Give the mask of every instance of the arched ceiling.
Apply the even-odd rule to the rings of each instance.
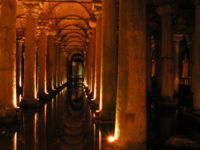
[[[32,0],[32,2],[40,2],[41,5],[42,3],[42,13],[39,18],[39,20],[46,20],[47,22],[51,22],[50,29],[50,30],[54,30],[56,34],[54,35],[61,41],[65,47],[67,51],[75,49],[82,49],[83,51],[87,49],[88,39],[88,34],[92,28],[90,26],[90,21],[94,22],[95,21],[94,12],[94,4],[98,1],[99,4],[101,2],[98,0]],[[24,32],[25,32],[26,20],[24,4],[27,1],[31,2],[29,1],[31,0],[18,0],[17,3],[17,19],[16,23],[18,35],[23,36]]]

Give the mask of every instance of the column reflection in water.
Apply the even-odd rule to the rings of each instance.
[[[66,91],[67,93],[66,87],[64,90],[59,93],[61,94],[59,94],[47,102],[43,107],[36,109],[28,109],[21,111],[19,111],[20,117],[20,123],[15,125],[0,125],[0,150],[56,150],[58,147],[57,137],[58,137],[57,131],[60,129],[60,125],[62,121],[62,117],[63,115],[66,111]]]
[[[36,150],[35,147],[35,138],[37,138],[33,135],[35,135],[35,130],[36,130],[34,125],[37,125],[33,123],[35,123],[35,113],[31,111],[26,111],[25,113],[24,111],[23,118],[23,126],[24,130],[23,128],[24,142],[24,149],[27,150]]]
[[[39,117],[39,149],[42,150],[47,150],[47,149],[46,145],[47,146],[46,131],[46,123],[47,119],[46,121],[47,117],[46,119],[47,115],[47,104],[45,104],[43,108],[40,110]]]
[[[94,147],[93,145],[93,150],[110,150],[114,149],[114,144],[112,142],[108,141],[108,137],[114,135],[114,123],[109,123],[99,124],[93,123],[93,141]]]
[[[11,129],[7,129],[6,127],[1,127],[0,130],[0,149],[3,150],[16,150],[16,140],[17,142],[16,132],[14,131],[15,129],[14,130],[10,128]]]

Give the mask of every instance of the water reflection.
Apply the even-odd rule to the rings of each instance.
[[[72,87],[68,89],[66,88],[53,98],[41,108],[35,111],[31,110],[25,110],[21,112],[21,123],[17,126],[0,126],[0,149],[3,150],[70,150],[104,150],[112,148],[112,143],[108,143],[107,137],[114,134],[114,123],[107,123],[101,124],[95,123],[95,118],[98,117],[98,114],[94,113],[96,111],[91,109],[88,101],[85,97],[85,93],[83,89],[81,84],[77,87]],[[177,109],[162,109],[157,109],[151,112],[153,117],[151,119],[152,123],[151,128],[153,134],[151,134],[153,143],[153,149],[164,150],[160,145],[169,138],[177,134]]]
[[[51,100],[41,108],[37,110],[25,110],[20,112],[21,116],[21,122],[17,125],[13,127],[13,125],[7,126],[0,125],[0,149],[3,150],[54,150],[58,148],[57,144],[58,144],[56,140],[57,134],[56,136],[57,131],[59,128],[63,112],[66,108],[66,89],[63,89],[64,92],[60,92],[56,97]],[[20,94],[19,96],[19,101],[20,99]]]

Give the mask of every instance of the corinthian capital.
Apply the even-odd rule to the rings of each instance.
[[[49,29],[49,24],[47,20],[39,20],[38,22],[37,29],[41,32],[45,32],[46,34]]]
[[[24,6],[26,12],[26,16],[30,16],[29,17],[31,16],[35,18],[38,18],[42,11],[42,3],[40,2],[23,2],[23,6]]]
[[[100,0],[93,0],[92,9],[96,17],[100,17],[98,16],[102,14],[102,1]]]

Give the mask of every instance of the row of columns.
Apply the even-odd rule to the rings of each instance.
[[[120,14],[119,37],[119,49],[117,45],[117,18],[116,1],[112,0],[108,1],[104,0],[103,2],[102,13],[98,13],[96,19],[97,17],[95,32],[93,33],[96,38],[91,39],[96,41],[95,53],[93,48],[89,48],[86,58],[86,76],[85,82],[88,84],[89,88],[93,93],[93,97],[96,103],[99,104],[100,118],[101,121],[116,121],[115,130],[115,137],[118,142],[117,146],[123,149],[130,147],[136,148],[140,147],[145,148],[144,142],[146,139],[146,54],[145,9],[145,2],[136,0],[120,1]],[[92,64],[95,63],[95,73],[93,74],[93,69]],[[95,62],[91,58],[95,56]],[[93,87],[91,82],[94,82],[94,90]]]
[[[87,74],[85,81],[91,85],[91,82],[95,82],[94,90],[89,86],[92,92],[94,92],[95,102],[99,105],[100,119],[105,120],[115,120],[115,136],[117,145],[123,149],[129,148],[142,149],[146,149],[145,140],[146,142],[146,118],[146,91],[151,91],[150,86],[145,79],[149,80],[147,73],[150,75],[147,64],[151,63],[151,59],[147,58],[152,52],[147,52],[146,45],[146,21],[145,0],[125,0],[127,1],[120,0],[119,5],[119,34],[118,50],[117,50],[116,5],[114,0],[107,1],[103,0],[103,8],[102,13],[98,14],[96,24],[96,34],[95,65],[95,74],[90,74],[91,69],[86,62]],[[162,5],[156,10],[161,17],[162,29],[161,65],[161,96],[166,100],[173,100],[173,96],[179,92],[179,54],[180,48],[179,44],[184,34],[177,34],[173,36],[172,29],[172,8],[168,5]],[[200,109],[199,91],[200,87],[199,51],[200,47],[199,41],[200,37],[200,5],[199,0],[197,0],[196,11],[195,45],[193,55],[193,69],[192,82],[194,97],[194,109]],[[92,57],[90,48],[87,57],[88,61]],[[95,76],[95,80],[91,80],[93,76]]]
[[[16,0],[1,0],[0,29],[0,41],[1,45],[0,50],[0,77],[1,81],[0,88],[0,119],[5,120],[5,117],[9,117],[10,121],[16,117],[16,107],[18,107],[17,98],[17,93],[16,88],[23,88],[23,98],[21,102],[22,105],[34,106],[38,106],[38,97],[42,99],[49,93],[66,83],[67,79],[66,70],[65,72],[67,66],[66,62],[67,58],[64,52],[64,47],[58,47],[58,44],[56,42],[55,35],[48,34],[47,30],[48,30],[46,22],[41,21],[38,25],[38,18],[41,12],[41,7],[40,3],[34,2],[25,2],[24,5],[26,9],[26,23],[25,38],[18,39],[18,43],[16,44]],[[37,63],[37,59],[38,61],[38,66]],[[22,63],[24,59],[24,63]]]

